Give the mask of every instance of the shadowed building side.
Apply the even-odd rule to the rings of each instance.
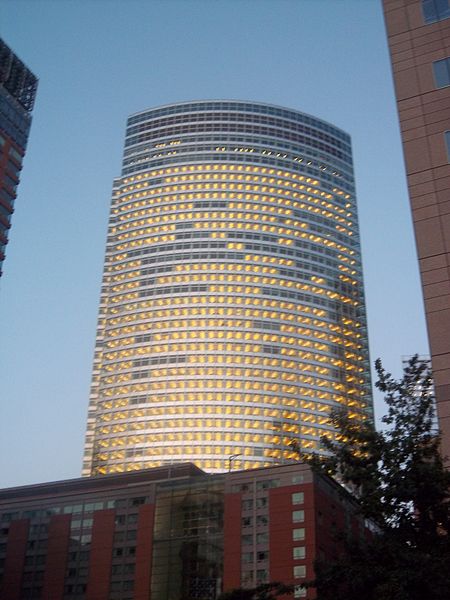
[[[442,434],[443,455],[450,457],[450,5],[449,0],[384,0],[384,9],[400,123],[408,184],[425,306],[439,423]]]
[[[0,38],[0,276],[2,270],[12,217],[23,160],[25,153],[31,122],[31,112],[33,108],[37,87],[37,79],[33,74]]]

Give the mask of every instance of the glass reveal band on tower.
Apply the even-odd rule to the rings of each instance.
[[[275,465],[295,457],[288,442],[299,439],[302,450],[320,450],[320,435],[335,435],[327,420],[331,407],[346,406],[355,419],[372,418],[372,409],[364,297],[350,138],[337,127],[300,112],[261,103],[233,101],[200,101],[174,104],[138,113],[128,119],[122,174],[114,183],[102,291],[83,469],[83,475],[112,473],[189,461],[210,472]]]

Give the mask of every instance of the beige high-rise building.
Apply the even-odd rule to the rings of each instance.
[[[294,110],[254,102],[203,101],[174,104],[140,112],[128,119],[122,175],[114,182],[85,452],[83,475],[110,473],[189,461],[210,472],[259,467],[280,463],[294,456],[288,445],[292,439],[300,440],[303,450],[320,449],[320,435],[333,433],[327,420],[331,407],[346,406],[355,419],[372,418],[372,411],[364,297],[350,138],[346,133],[324,121]]]

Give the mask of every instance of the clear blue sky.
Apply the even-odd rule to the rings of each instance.
[[[401,372],[401,355],[428,352],[414,241],[409,210],[394,96],[380,0],[1,0],[0,5],[0,35],[40,79],[34,117],[0,289],[0,487],[79,476],[112,178],[119,176],[126,115],[162,103],[204,98],[254,99],[287,106],[322,117],[349,132],[352,136],[359,207],[372,364],[381,355],[389,371]]]

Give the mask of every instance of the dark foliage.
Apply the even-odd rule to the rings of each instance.
[[[450,472],[445,469],[439,450],[440,438],[433,425],[434,421],[432,383],[427,367],[415,356],[410,362],[401,380],[396,380],[384,370],[380,361],[375,361],[378,378],[376,386],[384,394],[388,410],[383,420],[384,429],[378,433],[370,421],[362,424],[351,419],[345,410],[336,411],[330,416],[341,437],[339,442],[323,438],[323,444],[331,453],[330,458],[304,457],[315,469],[335,476],[343,483],[352,489],[359,499],[361,514],[375,523],[377,532],[369,541],[347,539],[345,552],[335,562],[317,562],[315,584],[319,600],[438,600],[450,597],[450,549],[449,528]]]
[[[272,582],[270,583],[261,584],[254,588],[250,588],[246,589],[242,588],[238,588],[231,591],[222,593],[217,600],[276,600],[280,596],[293,593],[293,587],[277,582]]]

